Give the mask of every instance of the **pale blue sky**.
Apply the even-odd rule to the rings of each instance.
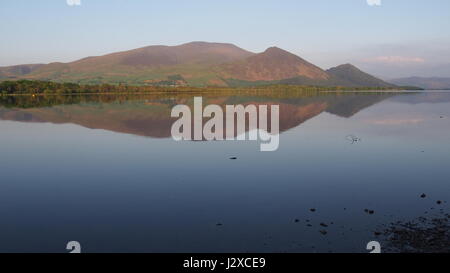
[[[383,77],[418,75],[450,76],[450,0],[382,0],[382,6],[369,6],[365,0],[198,0],[81,0],[81,6],[69,6],[65,0],[1,0],[0,5],[0,32],[2,39],[0,46],[0,66],[27,63],[46,63],[56,61],[66,62],[93,55],[99,55],[156,44],[175,45],[193,41],[228,42],[257,53],[275,45],[290,51],[324,68],[348,62],[353,63],[370,72]]]

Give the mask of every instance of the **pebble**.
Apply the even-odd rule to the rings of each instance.
[[[368,214],[370,214],[371,215],[375,213],[375,211],[373,210],[365,209],[364,211]]]

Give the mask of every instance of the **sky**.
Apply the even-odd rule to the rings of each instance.
[[[71,0],[0,0],[0,34],[2,38],[0,44],[0,66],[34,63],[67,62],[90,56],[95,56],[152,45],[177,45],[193,41],[228,42],[254,52],[261,52],[272,46],[283,48],[325,69],[344,63],[351,63],[370,73],[387,79],[396,77],[419,76],[431,76],[450,77],[450,1],[445,0],[235,0]]]

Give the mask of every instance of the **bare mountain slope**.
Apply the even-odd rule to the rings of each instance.
[[[329,77],[325,71],[295,55],[279,48],[275,47],[271,47],[262,53],[251,56],[244,60],[234,62],[229,64],[225,64],[221,66],[225,76],[230,78],[248,81],[274,81],[302,76],[312,79],[325,80]]]
[[[71,82],[85,84],[100,84],[104,83],[115,84],[123,83],[133,85],[164,85],[177,86],[181,85],[198,86],[251,86],[265,84],[278,84],[324,86],[375,87],[391,87],[395,86],[370,75],[349,64],[339,66],[326,71],[287,51],[273,46],[262,53],[256,54],[245,50],[231,44],[222,43],[192,42],[176,46],[151,46],[94,57],[89,57],[69,63],[52,63],[45,65],[24,65],[0,68],[0,79],[21,79],[44,80],[63,82]]]

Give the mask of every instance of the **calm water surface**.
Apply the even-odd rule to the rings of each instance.
[[[380,239],[373,233],[381,225],[448,210],[448,203],[437,205],[436,200],[450,201],[450,92],[426,92],[422,93],[347,93],[343,94],[325,93],[287,96],[273,95],[203,95],[205,104],[280,104],[280,147],[277,152],[261,153],[257,142],[174,142],[170,135],[171,124],[170,111],[175,104],[191,104],[193,95],[173,95],[138,97],[2,98],[0,105],[0,252],[64,252],[68,241],[80,241],[85,252],[365,252],[367,242]],[[348,136],[355,136],[362,141],[352,143]],[[374,210],[374,214],[365,213],[365,209]],[[419,198],[425,192],[428,198]]]

